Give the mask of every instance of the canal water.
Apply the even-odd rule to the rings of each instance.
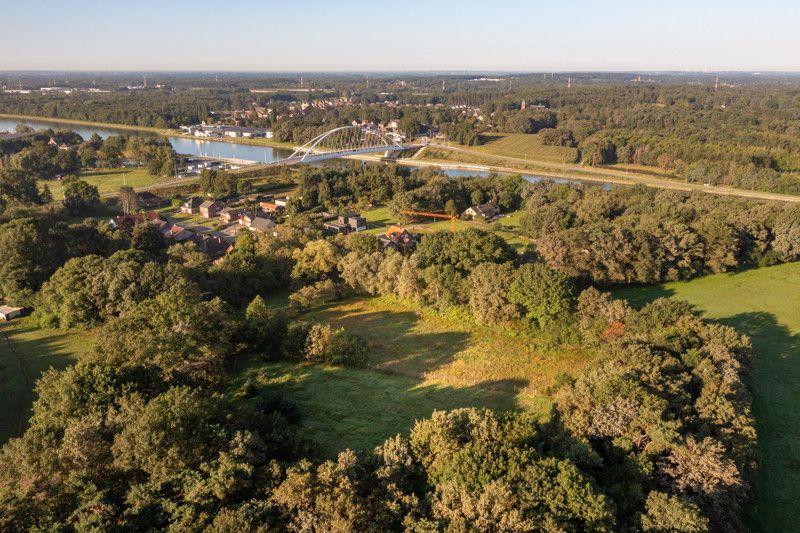
[[[171,136],[166,136],[178,154],[243,160],[266,163],[278,160],[290,156],[292,151],[284,149],[188,138]],[[0,118],[0,131],[14,131],[18,124],[23,124],[36,129],[50,128],[54,130],[69,130],[77,132],[85,139],[90,138],[93,133],[97,133],[100,137],[105,138],[115,135],[144,136],[155,136],[159,134],[144,130],[116,129],[112,127],[101,127],[80,125],[47,120],[11,119]],[[474,176],[485,177],[489,175],[488,171],[453,169],[442,169],[443,173],[450,177],[465,177]],[[575,184],[577,180],[570,180],[532,175],[522,175],[525,180],[532,182],[550,180],[560,183]],[[604,188],[611,188],[612,184],[600,184]],[[326,162],[331,165],[338,164],[333,162]]]
[[[290,156],[292,151],[269,147],[248,145],[171,136],[167,136],[175,151],[180,154],[195,156],[202,156],[242,160],[266,163]],[[149,131],[122,129],[115,129],[111,127],[98,127],[48,121],[8,119],[0,118],[0,131],[14,131],[18,124],[23,124],[36,129],[50,128],[54,130],[69,130],[77,132],[85,139],[89,139],[93,133],[97,133],[100,137],[105,138],[115,135],[144,136],[157,136],[158,134]]]

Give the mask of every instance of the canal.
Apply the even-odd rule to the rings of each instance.
[[[217,158],[236,159],[264,163],[272,162],[290,156],[292,151],[285,149],[172,136],[166,136],[178,154],[193,156],[201,156]],[[0,118],[0,131],[14,131],[18,123],[37,129],[50,128],[54,130],[71,130],[81,135],[85,139],[89,139],[94,132],[103,138],[115,135],[142,136],[158,136],[159,134],[145,130],[117,129],[109,126],[104,127],[67,123],[49,120],[15,119]],[[480,170],[449,169],[441,169],[448,177],[488,176],[491,172]],[[551,180],[561,183],[574,184],[579,180],[553,178],[534,175],[522,175],[529,182],[538,182],[544,180]],[[605,188],[611,188],[611,183],[599,184]],[[328,165],[337,163],[327,162]]]

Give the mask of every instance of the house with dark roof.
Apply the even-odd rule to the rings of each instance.
[[[249,225],[246,225],[249,229],[263,233],[271,233],[277,225],[274,221],[269,218],[263,217],[255,217]]]
[[[114,217],[108,222],[110,226],[115,229],[127,225],[132,226],[143,223],[152,223],[156,224],[163,223],[158,213],[154,211],[150,211],[146,212],[142,212]]]
[[[222,209],[224,208],[224,203],[214,200],[208,200],[200,204],[199,208],[199,212],[203,217],[208,218],[212,218],[217,217]]]
[[[501,212],[499,206],[492,202],[487,202],[479,205],[472,206],[465,210],[462,217],[469,220],[474,220],[477,218],[482,218],[489,222],[499,217]]]
[[[157,195],[147,191],[143,191],[138,193],[139,203],[143,208],[154,209],[159,208],[165,205],[169,202],[163,198]]]
[[[346,215],[340,215],[335,222],[331,221],[324,224],[325,229],[330,233],[338,233],[349,234],[349,233],[362,231],[367,229],[367,219],[356,213],[351,213]]]
[[[219,232],[209,232],[202,234],[195,234],[192,239],[198,247],[213,259],[217,259],[230,252],[234,248],[233,244],[227,235]]]
[[[242,215],[246,213],[246,209],[242,207],[233,208],[235,207],[226,207],[219,212],[219,217],[221,221],[227,224],[231,223],[238,222]]]
[[[186,200],[180,207],[180,212],[184,214],[198,214],[200,206],[203,202],[203,199],[199,197],[191,197]]]

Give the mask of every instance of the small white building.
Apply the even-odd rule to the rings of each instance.
[[[0,321],[9,321],[22,315],[24,308],[18,307],[0,306]]]

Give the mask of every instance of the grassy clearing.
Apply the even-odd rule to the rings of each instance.
[[[502,395],[477,387],[449,387],[437,384],[422,384],[416,379],[365,369],[346,369],[326,366],[285,363],[264,363],[255,358],[238,361],[235,366],[236,377],[232,386],[235,395],[241,395],[246,382],[256,383],[262,395],[268,391],[287,395],[299,404],[302,417],[303,433],[319,445],[323,454],[330,457],[345,448],[368,450],[394,434],[407,432],[416,420],[430,416],[434,408],[445,409],[472,406],[487,406],[497,409],[506,409],[512,407]]]
[[[388,227],[394,224],[400,225],[414,232],[425,233],[436,231],[449,231],[453,226],[456,231],[472,228],[478,228],[490,231],[494,231],[509,243],[516,251],[522,251],[527,247],[530,241],[518,234],[520,211],[515,211],[500,219],[499,222],[502,229],[498,229],[495,224],[476,221],[456,220],[454,224],[449,220],[422,217],[421,221],[411,224],[399,224],[386,206],[361,212],[368,222],[368,228],[365,233],[378,234],[385,232]]]
[[[116,193],[124,184],[133,187],[141,187],[151,185],[164,178],[150,175],[146,169],[140,168],[135,169],[113,169],[82,172],[76,174],[80,179],[88,183],[97,187],[100,194]],[[63,200],[63,189],[59,181],[49,180],[41,180],[40,184],[49,186],[55,200]]]
[[[465,406],[485,406],[500,410],[522,408],[544,417],[550,413],[550,402],[545,392],[559,372],[574,374],[589,363],[590,357],[578,352],[543,354],[535,350],[526,338],[501,329],[473,325],[455,316],[443,316],[427,311],[422,311],[413,304],[387,297],[347,301],[308,313],[305,318],[332,324],[363,336],[370,345],[368,368],[355,370],[313,365],[282,363],[265,363],[254,360],[239,362],[234,369],[234,391],[241,390],[248,378],[267,389],[284,391],[299,403],[304,416],[304,430],[330,454],[347,446],[366,450],[396,433],[406,433],[416,420],[428,416],[435,409],[449,409]]]
[[[7,323],[0,323],[0,410],[3,414],[0,418],[0,445],[12,437],[20,435],[24,431],[35,396],[34,389],[35,382],[44,371],[50,367],[63,368],[69,365],[79,356],[89,351],[93,342],[91,334],[81,332],[57,330],[41,330],[28,317]]]
[[[707,317],[732,326],[751,337],[755,356],[752,381],[753,407],[760,443],[760,469],[755,484],[754,496],[747,510],[748,522],[754,531],[794,531],[800,522],[800,508],[796,504],[800,497],[800,384],[800,262],[732,274],[713,275],[692,281],[618,291],[617,295],[641,304],[660,296],[666,296],[687,301]]]
[[[578,152],[576,148],[543,145],[538,134],[524,134],[520,133],[512,134],[499,133],[482,136],[484,144],[468,148],[477,152],[500,156],[563,163],[573,163],[577,160]]]

